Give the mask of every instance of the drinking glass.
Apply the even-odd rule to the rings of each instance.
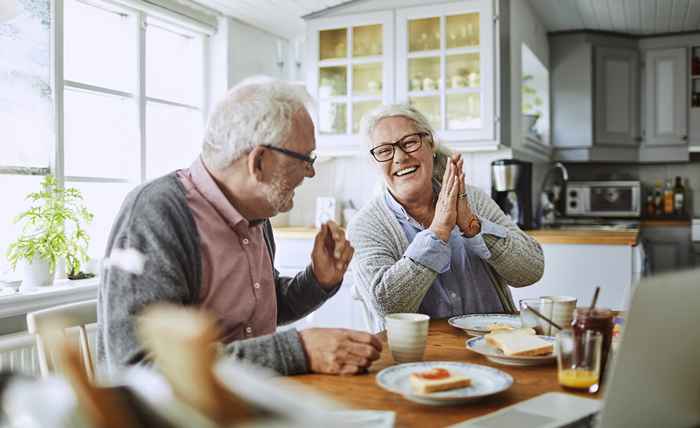
[[[430,317],[424,314],[410,313],[398,313],[386,315],[385,321],[388,337],[388,342],[390,350],[395,361],[401,363],[406,362],[419,361],[423,360],[424,353],[428,334],[428,329]]]
[[[603,336],[598,331],[588,330],[580,335],[576,334],[571,330],[562,330],[556,336],[556,349],[558,368],[558,380],[560,385],[566,389],[596,393],[600,385],[600,367]]]
[[[552,319],[553,301],[548,298],[526,298],[519,301],[520,316],[522,325],[522,327],[529,327],[534,329],[538,335],[547,335],[551,334],[553,329],[550,324],[540,318],[532,311],[528,308],[532,308],[549,319]]]

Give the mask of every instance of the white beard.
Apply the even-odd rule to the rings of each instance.
[[[294,190],[287,182],[282,174],[276,173],[271,177],[271,181],[266,192],[265,197],[270,206],[274,211],[273,216],[281,212],[288,212],[293,206],[293,194]]]

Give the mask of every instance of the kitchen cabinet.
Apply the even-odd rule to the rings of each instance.
[[[362,143],[357,135],[361,116],[382,103],[410,103],[419,109],[433,125],[440,140],[455,149],[465,151],[473,147],[497,147],[496,134],[495,21],[493,0],[470,0],[455,2],[438,2],[429,6],[419,1],[375,1],[354,3],[344,8],[336,8],[307,17],[307,87],[319,103],[317,122],[319,130],[317,149],[321,155],[354,154],[360,152]]]
[[[649,270],[649,274],[656,274],[669,271],[675,271],[689,268],[692,264],[692,254],[693,250],[691,242],[690,231],[690,226],[646,226],[641,229],[641,237],[647,256]]]
[[[645,55],[645,75],[646,79],[645,90],[645,123],[643,135],[644,141],[644,146],[662,146],[687,145],[688,137],[688,108],[687,81],[688,77],[687,68],[687,48],[675,48],[673,49],[656,49],[647,51]]]
[[[639,130],[639,84],[639,56],[635,40],[624,37],[615,37],[583,32],[550,36],[550,60],[551,66],[554,157],[558,160],[569,161],[637,161]]]

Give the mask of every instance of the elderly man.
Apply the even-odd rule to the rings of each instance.
[[[294,190],[305,178],[314,176],[314,127],[306,107],[310,101],[308,94],[298,86],[268,78],[255,78],[243,82],[232,89],[211,115],[206,132],[201,156],[187,169],[179,170],[140,186],[127,196],[112,228],[106,252],[107,258],[98,295],[98,316],[97,355],[102,367],[109,371],[144,360],[146,356],[135,335],[134,318],[147,304],[166,302],[199,307],[214,313],[220,324],[225,352],[234,358],[246,360],[269,367],[283,374],[294,374],[308,372],[349,374],[361,371],[380,355],[381,345],[377,338],[367,333],[340,329],[319,329],[276,331],[277,325],[300,319],[317,308],[337,291],[354,251],[339,227],[330,221],[316,235],[310,266],[292,278],[281,277],[273,266],[275,246],[268,218],[292,208]]]

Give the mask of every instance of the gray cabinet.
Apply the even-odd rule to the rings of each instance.
[[[639,54],[636,40],[622,37],[607,36],[591,33],[550,35],[550,60],[551,68],[554,158],[565,161],[635,161],[638,157],[639,121]]]
[[[639,122],[638,82],[639,58],[638,51],[634,49],[603,47],[595,47],[595,144],[638,146]]]
[[[650,274],[656,274],[669,271],[675,271],[691,267],[693,262],[693,253],[689,227],[671,226],[654,226],[641,228],[641,237],[647,257]]]
[[[646,100],[645,128],[644,133],[644,146],[654,146],[687,145],[688,135],[687,55],[687,48],[676,48],[672,49],[656,49],[647,51],[645,57],[645,68],[646,86],[645,90]]]

